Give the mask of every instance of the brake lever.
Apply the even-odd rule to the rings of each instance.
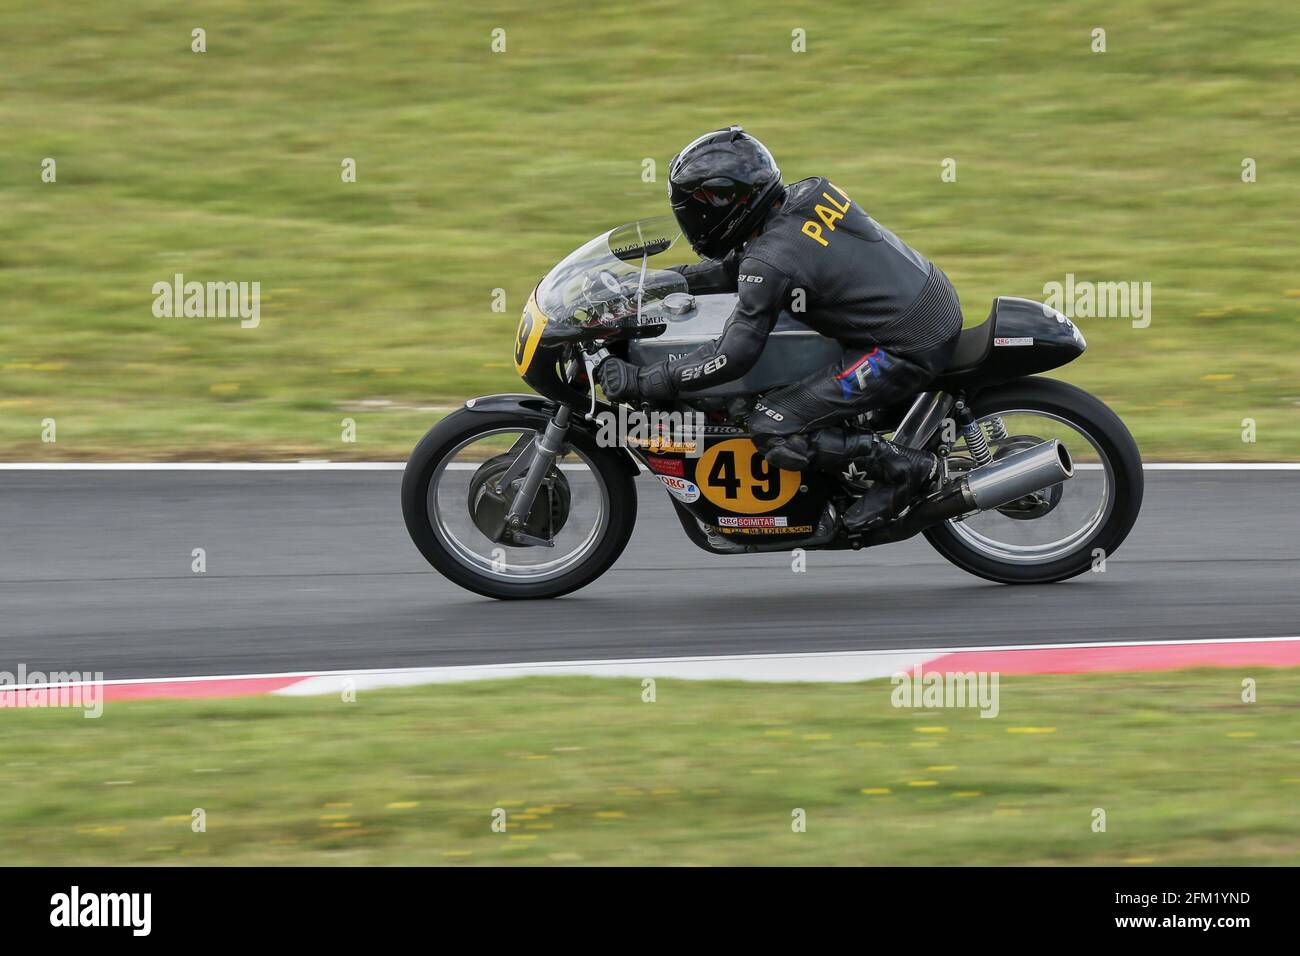
[[[592,420],[595,416],[597,401],[596,395],[597,379],[596,371],[602,362],[611,356],[602,344],[590,349],[583,346],[582,355],[590,386],[590,407],[585,416],[588,420]]]

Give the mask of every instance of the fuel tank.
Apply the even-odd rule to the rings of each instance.
[[[802,324],[791,313],[783,311],[766,343],[764,350],[755,366],[739,379],[692,393],[693,396],[723,398],[754,393],[796,381],[836,361],[841,355],[841,348],[837,343]],[[666,310],[670,316],[667,331],[658,337],[634,340],[629,345],[629,362],[643,366],[680,356],[718,337],[735,306],[737,295],[729,293],[709,295],[689,296],[684,294]]]

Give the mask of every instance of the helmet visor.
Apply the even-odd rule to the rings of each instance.
[[[692,198],[698,202],[703,203],[715,208],[729,207],[738,204],[743,204],[747,202],[751,193],[750,187],[744,187],[727,180],[714,180],[707,183],[703,183],[694,188],[691,193]]]

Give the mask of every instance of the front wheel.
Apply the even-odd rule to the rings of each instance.
[[[936,550],[954,564],[978,576],[1002,583],[1047,583],[1067,579],[1095,567],[1115,552],[1136,522],[1145,488],[1138,449],[1123,422],[1102,402],[1074,386],[1053,379],[1027,378],[977,394],[970,407],[995,459],[1052,438],[1060,439],[1075,462],[1074,477],[997,509],[947,521],[923,532]],[[953,464],[974,455],[965,437],[954,451]]]
[[[636,522],[637,502],[633,476],[614,450],[599,447],[593,436],[573,427],[566,436],[564,449],[548,472],[522,529],[531,544],[500,536],[502,513],[523,482],[508,479],[511,464],[528,450],[546,421],[509,411],[481,412],[458,410],[434,426],[414,449],[402,479],[402,504],[407,529],[420,552],[444,576],[468,590],[498,599],[551,598],[582,588],[607,570],[624,550]]]

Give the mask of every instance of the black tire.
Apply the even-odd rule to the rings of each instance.
[[[1015,584],[1050,583],[1067,579],[1091,569],[1094,550],[1100,548],[1107,557],[1113,554],[1131,530],[1137,518],[1143,497],[1144,480],[1139,450],[1125,425],[1104,403],[1080,389],[1058,380],[1030,377],[977,394],[970,405],[976,418],[1016,409],[1048,412],[1061,417],[1089,435],[1113,468],[1115,488],[1111,511],[1099,527],[1067,556],[1040,564],[1016,564],[997,560],[973,549],[945,522],[922,532],[931,545],[950,562],[977,576],[1000,583]]]
[[[556,577],[534,582],[508,582],[480,573],[462,563],[449,551],[435,531],[426,506],[430,481],[443,458],[464,441],[480,433],[505,428],[544,430],[546,419],[510,412],[478,412],[462,409],[448,416],[428,431],[411,454],[404,473],[401,492],[404,517],[409,534],[422,555],[445,577],[472,592],[499,599],[534,599],[559,597],[585,586],[605,572],[621,555],[636,523],[637,500],[633,475],[616,450],[600,447],[592,436],[579,428],[571,428],[566,440],[584,453],[608,493],[609,521],[601,540],[580,563]]]

